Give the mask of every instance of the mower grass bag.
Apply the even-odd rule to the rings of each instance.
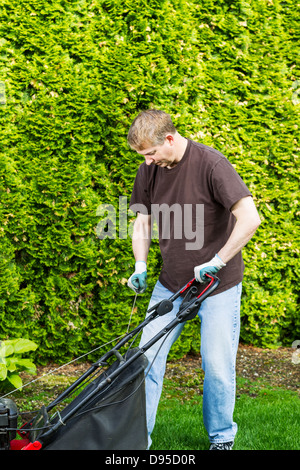
[[[51,421],[51,425],[62,423],[53,436],[49,435],[49,442],[47,442],[47,433],[32,431],[29,438],[31,442],[39,441],[45,444],[41,447],[46,450],[141,450],[147,448],[146,414],[145,407],[144,373],[147,362],[145,356],[141,355],[98,393],[93,396],[93,393],[99,386],[111,373],[116,371],[119,363],[115,362],[109,369],[92,382],[59,414]],[[32,424],[33,429],[47,425],[47,415],[41,415]],[[82,403],[84,403],[72,417],[64,423],[64,417]],[[134,354],[137,350],[131,350],[129,357]],[[85,401],[89,395],[93,397]]]

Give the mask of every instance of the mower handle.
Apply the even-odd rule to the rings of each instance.
[[[185,297],[176,316],[181,322],[192,319],[196,316],[201,303],[217,288],[220,282],[219,278],[215,276],[206,274],[210,281],[206,287],[197,295],[196,294],[197,289],[194,283],[195,279],[191,280],[184,288],[181,292],[181,294],[187,290],[186,296]]]
[[[181,296],[186,295],[186,292],[192,287],[201,285],[200,282],[193,278],[184,286],[180,289],[167,300],[163,300],[156,304],[151,307],[146,313],[154,312],[159,315],[163,315],[168,312],[172,310],[173,306],[172,307],[172,302]],[[213,275],[205,274],[209,282],[208,284],[196,298],[202,301],[215,290],[218,286],[220,282],[219,278]]]

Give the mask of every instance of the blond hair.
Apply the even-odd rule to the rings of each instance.
[[[128,145],[137,150],[143,150],[150,147],[163,144],[167,135],[170,134],[174,135],[176,133],[176,129],[171,119],[170,115],[160,110],[151,109],[149,110],[143,111],[138,114],[132,123],[127,136]]]

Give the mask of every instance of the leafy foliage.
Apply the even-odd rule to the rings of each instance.
[[[97,208],[102,204],[112,204],[119,216],[119,196],[129,197],[140,160],[127,148],[126,135],[132,119],[142,108],[157,107],[171,113],[180,133],[219,149],[234,164],[253,194],[263,222],[256,235],[244,251],[246,266],[242,312],[242,341],[262,346],[275,346],[282,343],[289,344],[300,336],[300,323],[297,307],[299,276],[299,244],[298,205],[299,191],[297,143],[300,81],[297,77],[297,5],[290,1],[245,0],[229,1],[138,0],[52,1],[0,0],[0,80],[5,86],[0,95],[1,148],[0,155],[1,226],[0,231],[0,313],[2,338],[20,336],[34,338],[39,347],[34,356],[41,362],[48,360],[62,361],[81,354],[125,332],[130,315],[133,296],[125,284],[134,267],[130,236],[100,240],[97,236]],[[198,322],[190,322],[172,353],[181,355],[199,347]],[[149,259],[149,294],[160,269],[159,245],[154,241]],[[139,296],[132,320],[134,326],[143,318],[149,297]],[[128,228],[132,218],[128,214]]]
[[[36,373],[36,367],[32,361],[26,358],[23,358],[22,355],[30,351],[35,351],[37,347],[37,344],[30,340],[19,338],[17,338],[0,342],[0,390],[6,390],[11,385],[15,388],[20,388],[22,385],[22,380],[18,372],[25,371],[32,374]]]

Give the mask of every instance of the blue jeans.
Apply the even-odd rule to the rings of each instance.
[[[203,420],[210,442],[216,443],[234,441],[237,430],[237,426],[233,419],[233,414],[235,402],[235,368],[240,328],[240,303],[242,283],[224,292],[206,298],[202,303],[198,312],[201,323],[201,347],[202,367],[205,373],[204,377],[203,398]],[[181,323],[144,353],[150,362],[146,371],[146,408],[149,448],[151,444],[151,434],[154,427],[157,409],[160,399],[168,354],[172,345],[181,333],[185,323]],[[175,317],[183,298],[179,298],[173,302],[173,310],[167,314],[156,318],[144,328],[141,339],[140,346],[145,344]],[[149,304],[149,308],[163,299],[167,299],[173,294],[158,281],[155,287]]]

